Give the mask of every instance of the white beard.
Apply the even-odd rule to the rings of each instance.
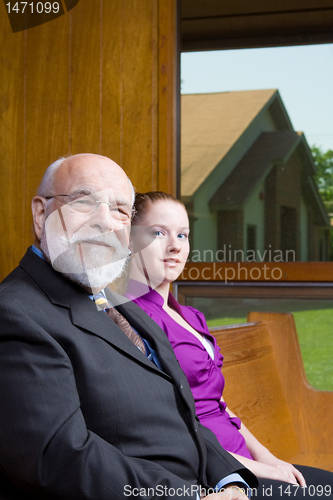
[[[67,278],[85,288],[96,292],[101,290],[121,276],[125,270],[127,266],[128,259],[127,257],[124,259],[115,261],[103,266],[98,268],[86,269],[86,272],[78,273],[61,273]]]
[[[49,227],[45,230],[44,226],[41,238],[41,247],[46,259],[53,267],[57,271],[61,273],[67,278],[85,288],[94,292],[99,291],[120,277],[126,268],[129,259],[128,254],[128,248],[122,245],[115,233],[108,233],[95,238],[78,238],[74,235],[69,242],[63,237]],[[107,243],[108,247],[97,243]]]

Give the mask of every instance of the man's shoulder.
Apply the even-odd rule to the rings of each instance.
[[[0,284],[0,294],[6,293],[10,293],[11,290],[15,288],[22,288],[23,282],[27,282],[32,281],[28,274],[21,266],[17,266]]]
[[[22,300],[22,297],[26,297],[26,300],[32,299],[36,291],[38,291],[38,287],[32,278],[26,270],[19,265],[0,283],[0,301],[2,304],[15,303],[18,299]]]
[[[53,270],[50,265],[35,254],[30,247],[16,268],[4,279],[0,285],[0,301],[7,304],[12,301],[21,300],[31,301],[36,300],[36,294],[40,297],[45,295],[49,287],[51,290],[55,287],[59,288],[56,283],[59,278],[59,273]]]
[[[26,254],[21,261],[19,266],[12,271],[0,285],[0,324],[5,325],[2,329],[1,334],[8,332],[13,335],[17,332],[27,332],[30,327],[30,333],[34,334],[31,325],[35,325],[44,326],[46,331],[50,321],[53,325],[57,325],[61,318],[68,319],[68,310],[71,305],[72,290],[73,286],[59,273],[54,270],[50,265],[32,252]]]

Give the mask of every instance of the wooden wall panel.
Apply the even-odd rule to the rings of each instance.
[[[177,6],[173,0],[165,0],[160,2],[159,19],[160,34],[159,39],[159,120],[158,181],[160,186],[164,186],[164,190],[180,197],[180,169],[176,169],[180,162],[180,130],[180,57],[178,45],[179,36],[175,37],[175,25],[178,29],[177,22],[179,14],[177,10]],[[170,64],[171,61],[177,61],[173,64]]]
[[[70,153],[74,154],[86,152],[101,153],[100,140],[101,90],[100,84],[101,62],[101,49],[100,45],[101,35],[101,25],[100,12],[102,0],[82,1],[69,13],[69,45],[70,67],[69,75],[70,83]]]
[[[68,105],[70,96],[69,91],[68,75],[69,63],[68,37],[69,17],[66,15],[40,26],[25,31],[25,45],[26,61],[24,75],[25,120],[24,143],[17,146],[24,149],[25,159],[24,167],[26,208],[24,216],[25,220],[24,244],[25,248],[32,243],[34,238],[33,234],[30,202],[36,191],[44,171],[49,164],[59,157],[69,153],[69,114]]]
[[[181,11],[180,18],[182,46],[182,51],[215,50],[270,46],[293,45],[319,43],[331,43],[333,39],[332,21],[333,17],[333,0],[309,0],[305,2],[301,0],[279,0],[275,2],[268,2],[263,0],[224,2],[217,0],[181,0]]]
[[[121,2],[104,2],[101,7],[102,9],[101,15],[102,21],[101,32],[102,36],[101,43],[103,66],[103,72],[101,76],[102,102],[103,110],[100,117],[101,147],[101,151],[106,155],[112,158],[118,163],[122,163],[122,145],[123,129],[122,131],[123,119],[122,113],[123,107],[123,84],[122,80],[123,56],[122,51],[123,19]],[[116,20],[122,20],[118,23]]]
[[[24,33],[18,33],[10,45],[6,42],[12,34],[8,18],[1,11],[0,22],[0,41],[2,49],[0,59],[1,70],[0,105],[0,185],[1,189],[0,228],[0,263],[6,262],[7,268],[13,267],[16,262],[13,250],[17,249],[17,253],[22,253],[25,247],[22,236],[25,232],[25,226],[24,213],[26,209],[25,191],[24,187],[25,183],[24,167],[25,163],[24,136],[25,121],[24,116],[24,78],[25,56],[24,47],[25,37]],[[11,77],[15,73],[15,80]]]
[[[122,136],[121,163],[129,174],[135,187],[141,190],[154,189],[156,185],[156,146],[156,139],[158,123],[157,109],[158,61],[157,47],[158,35],[158,11],[156,2],[138,2],[134,0],[125,1],[122,16]],[[140,18],[144,21],[140,27]]]
[[[33,240],[30,210],[30,201],[47,166],[60,156],[82,152],[92,152],[107,155],[122,165],[138,191],[160,189],[175,193],[177,137],[175,130],[177,107],[177,0],[80,0],[76,7],[58,19],[13,35],[4,8],[0,12],[2,55],[0,61],[0,147],[1,173],[0,196],[6,203],[1,209],[0,280],[17,264],[26,248]]]
[[[332,8],[332,0],[308,0],[305,2],[302,0],[280,0],[277,2],[268,2],[265,0],[251,0],[251,2],[244,0],[235,0],[232,2],[222,2],[219,0],[181,0],[181,17],[187,19],[192,19],[206,17],[210,17],[239,15],[248,15],[264,13],[270,13],[296,11],[312,10]]]

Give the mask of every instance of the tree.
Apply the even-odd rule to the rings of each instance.
[[[314,161],[317,168],[317,173],[314,177],[321,196],[325,206],[327,212],[332,220],[333,208],[333,151],[330,149],[325,152],[320,148],[316,146],[312,146],[311,150]],[[330,232],[331,234],[331,243],[330,260],[333,261],[333,231],[332,228]]]
[[[314,162],[317,168],[317,173],[315,176],[315,180],[324,203],[328,213],[333,213],[333,150],[327,150],[325,153],[320,147],[314,146],[311,149]]]

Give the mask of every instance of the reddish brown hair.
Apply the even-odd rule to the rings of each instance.
[[[140,220],[148,211],[153,204],[160,201],[172,201],[178,203],[186,209],[184,205],[180,200],[169,194],[161,191],[150,191],[152,192],[140,193],[136,193],[135,197],[134,208],[135,211],[132,220],[132,225],[137,225]]]

